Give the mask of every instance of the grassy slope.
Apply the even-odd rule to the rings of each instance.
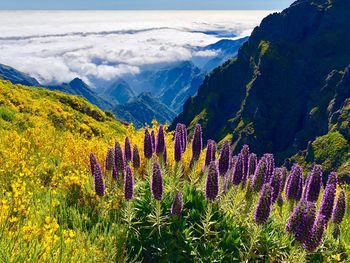
[[[106,177],[107,195],[100,199],[94,194],[92,178],[89,171],[88,153],[92,150],[100,163],[104,163],[106,148],[117,140],[122,141],[126,134],[142,150],[143,130],[135,131],[131,126],[127,128],[81,98],[36,88],[16,85],[1,80],[0,87],[0,224],[0,262],[21,262],[26,259],[35,262],[118,262],[129,261],[133,258],[156,261],[175,260],[182,262],[214,261],[233,262],[264,260],[283,260],[287,262],[319,262],[337,256],[346,261],[349,255],[350,243],[349,212],[342,225],[341,245],[337,246],[331,235],[331,227],[327,232],[324,243],[315,254],[308,254],[283,230],[290,211],[286,204],[281,211],[276,205],[267,226],[259,227],[253,221],[254,205],[257,199],[256,193],[252,197],[252,205],[245,197],[245,189],[232,188],[212,206],[208,206],[203,194],[205,176],[199,176],[201,165],[195,173],[185,169],[185,175],[190,181],[179,180],[174,174],[174,168],[172,134],[165,134],[168,147],[169,167],[163,170],[165,177],[165,189],[160,220],[156,217],[157,205],[149,191],[149,180],[140,180],[152,172],[146,162],[136,173],[135,200],[128,203],[123,200],[122,188],[117,188],[108,173]],[[175,193],[179,188],[183,190],[185,206],[182,217],[178,220],[169,216],[169,208]],[[188,168],[191,152],[190,146],[184,155],[182,164]],[[161,232],[155,231],[158,223]]]
[[[72,188],[86,185],[90,178],[88,166],[88,155],[90,151],[95,152],[99,161],[103,161],[106,147],[113,144],[115,140],[123,138],[127,130],[125,126],[89,103],[83,98],[37,88],[14,85],[6,81],[0,81],[0,228],[0,243],[1,248],[0,257],[0,262],[20,262],[27,258],[35,261],[50,258],[50,251],[58,252],[57,238],[69,235],[73,236],[73,232],[64,231],[56,225],[64,223],[57,221],[57,212],[60,202],[64,203],[67,196]],[[65,221],[78,216],[75,211],[65,211]],[[92,236],[80,236],[84,246],[90,246],[89,241]],[[84,248],[93,251],[97,243],[90,247],[82,248],[71,257],[77,257]],[[63,259],[68,256],[66,251]],[[90,254],[92,259],[97,256]]]

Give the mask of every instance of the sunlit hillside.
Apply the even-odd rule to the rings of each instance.
[[[14,85],[5,81],[0,82],[0,262],[7,262],[307,262],[350,262],[350,216],[344,202],[349,203],[349,193],[346,185],[337,182],[335,173],[325,187],[321,186],[322,168],[316,166],[313,171],[303,170],[296,163],[291,171],[274,166],[273,155],[255,156],[245,145],[239,154],[232,155],[228,141],[217,144],[211,141],[205,150],[200,125],[187,137],[185,126],[179,124],[175,133],[163,132],[163,127],[154,122],[153,127],[137,130],[118,121],[109,113],[105,113],[82,98],[39,88]],[[297,179],[298,187],[292,185]],[[295,217],[301,213],[303,218]]]

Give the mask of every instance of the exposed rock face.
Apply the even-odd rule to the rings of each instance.
[[[235,149],[239,149],[243,143],[249,144],[252,150],[257,153],[270,152],[276,153],[279,163],[301,149],[305,149],[309,141],[328,132],[330,123],[349,94],[350,87],[346,84],[338,84],[342,78],[342,83],[347,83],[348,74],[342,72],[350,62],[350,23],[347,22],[350,16],[350,0],[299,0],[281,13],[272,14],[263,20],[260,26],[255,29],[249,39],[238,52],[237,58],[214,70],[210,76],[206,78],[196,97],[189,99],[184,106],[184,111],[175,120],[173,124],[180,122],[190,125],[198,121],[204,126],[204,137],[219,140],[230,134]]]

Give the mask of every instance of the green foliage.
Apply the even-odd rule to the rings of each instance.
[[[347,140],[338,132],[331,132],[324,136],[317,138],[312,144],[312,149],[314,157],[314,161],[321,164],[328,172],[332,169],[338,169],[342,163],[349,159],[350,155],[349,154],[350,146]]]
[[[12,109],[8,107],[0,106],[0,118],[4,120],[9,122],[13,120],[14,118],[16,113],[15,110]]]

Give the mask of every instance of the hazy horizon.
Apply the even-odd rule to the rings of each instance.
[[[208,0],[174,0],[170,1],[156,0],[135,0],[131,1],[119,0],[114,1],[106,0],[63,0],[59,1],[51,0],[18,0],[14,1],[8,0],[0,0],[0,9],[5,10],[113,10],[117,11],[122,10],[272,10],[270,9],[280,10],[288,7],[295,0],[267,0],[263,1],[259,0],[238,0],[234,1],[230,0],[218,0],[214,1]]]
[[[0,63],[8,65],[31,75],[44,84],[56,84],[70,81],[77,76],[90,84],[97,81],[108,81],[114,78],[137,74],[147,69],[183,61],[208,60],[218,55],[213,51],[201,51],[197,48],[212,44],[222,39],[235,39],[249,36],[254,27],[258,25],[263,18],[274,11],[270,10],[260,11],[239,11],[235,10],[215,11],[184,11],[180,10],[159,12],[150,10],[112,11],[57,11],[3,11],[0,17]],[[16,17],[14,21],[14,12]]]

